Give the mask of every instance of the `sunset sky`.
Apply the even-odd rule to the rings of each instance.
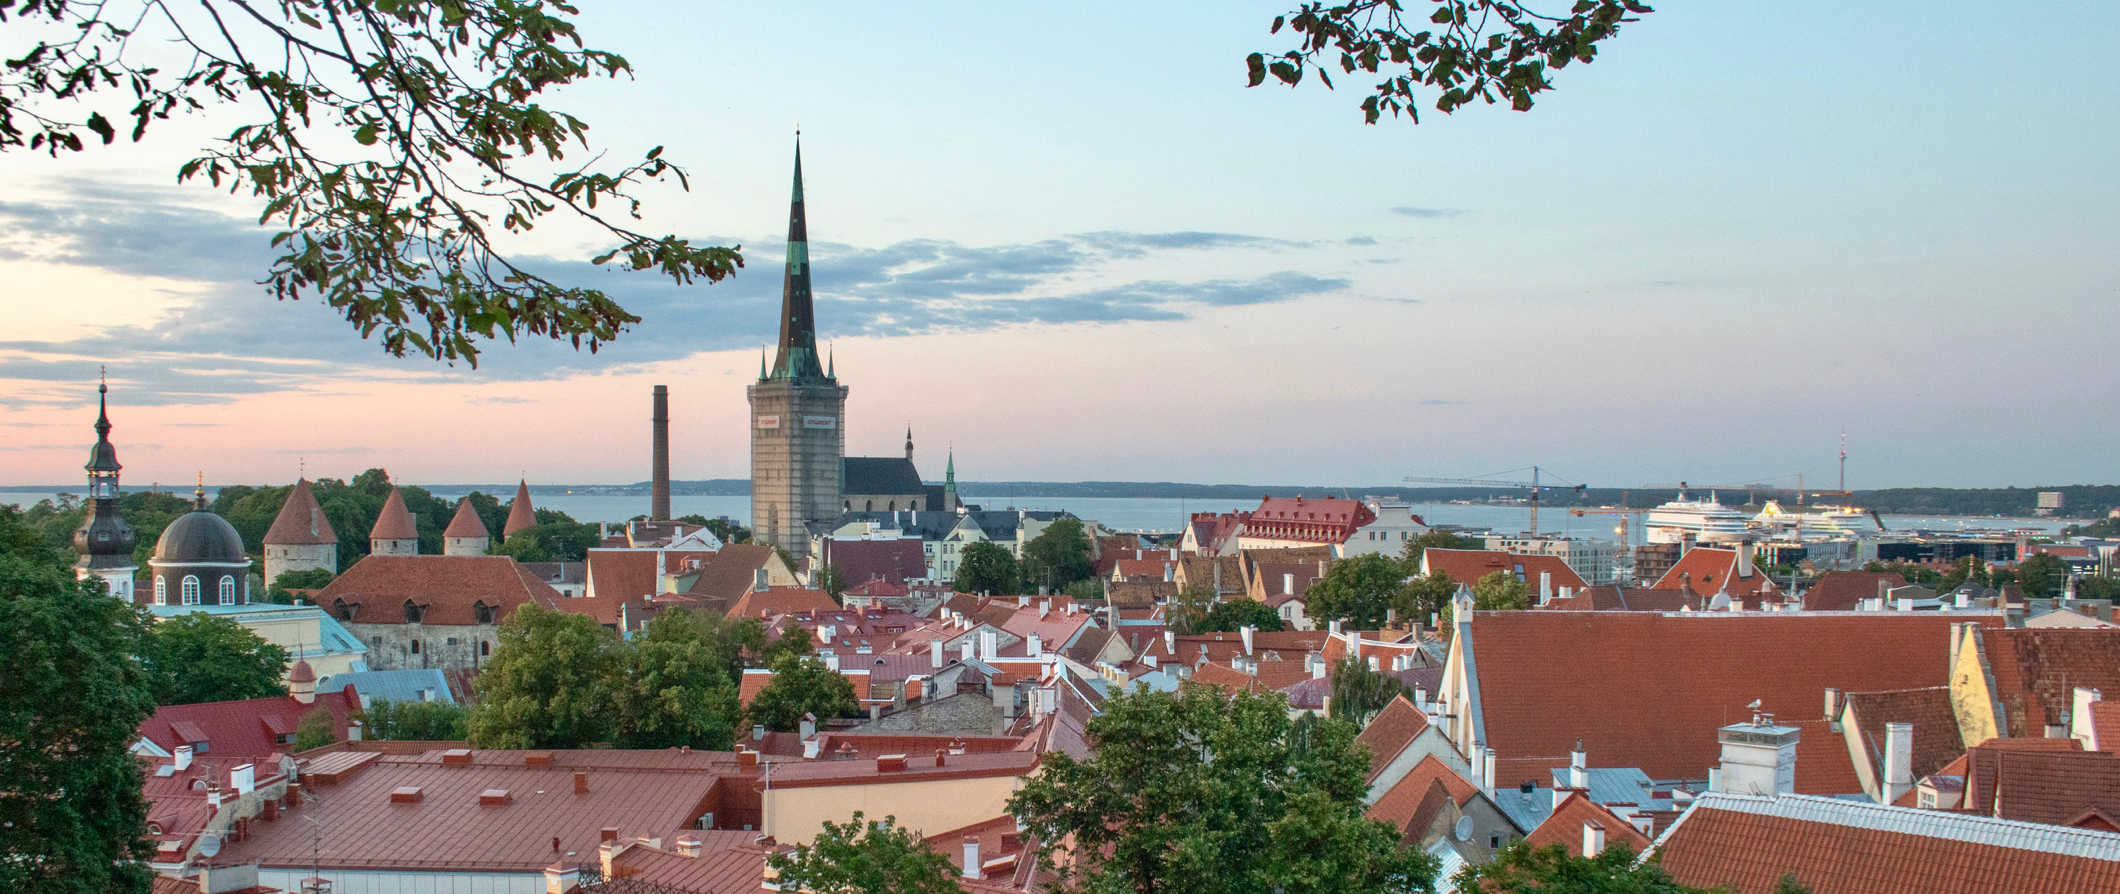
[[[2116,26],[2104,3],[2028,3],[1997,14],[1930,2],[1664,3],[1522,115],[1496,106],[1363,126],[1361,77],[1338,78],[1341,90],[1244,88],[1244,54],[1283,46],[1265,27],[1286,4],[691,4],[585,3],[583,34],[633,61],[638,79],[571,88],[547,101],[589,119],[596,146],[622,159],[660,144],[693,175],[692,191],[652,188],[643,229],[743,244],[750,267],[727,283],[689,286],[586,267],[603,245],[558,227],[512,246],[552,272],[605,286],[644,321],[596,356],[547,343],[491,346],[478,370],[390,358],[315,303],[276,304],[255,284],[269,257],[252,204],[174,181],[175,169],[233,118],[214,115],[151,131],[149,141],[59,160],[17,151],[0,157],[0,273],[10,313],[0,333],[0,486],[77,482],[93,422],[97,365],[110,364],[114,424],[127,482],[275,483],[384,465],[405,482],[630,482],[647,477],[650,386],[671,386],[677,478],[746,475],[744,389],[773,335],[794,128],[800,123],[819,325],[848,386],[848,452],[892,454],[909,422],[927,458],[954,444],[962,479],[1382,484],[1410,475],[1472,475],[1539,463],[1564,480],[1618,488],[1671,480],[1831,481],[1838,432],[1848,430],[1850,486],[2110,483],[2120,399],[2111,335],[2120,325],[2119,92],[2105,64]]]

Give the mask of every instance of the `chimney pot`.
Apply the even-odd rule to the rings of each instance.
[[[1886,727],[1885,784],[1881,788],[1881,803],[1888,805],[1892,804],[1913,787],[1911,766],[1913,725],[1902,722],[1887,722]]]
[[[973,879],[981,878],[980,849],[979,839],[972,835],[965,835],[962,840],[962,860],[963,864],[962,873],[963,877]]]
[[[600,831],[599,842],[612,842],[617,840],[619,828],[612,826],[605,826]]]
[[[1586,821],[1583,825],[1583,857],[1593,857],[1603,852],[1605,845],[1605,829],[1595,821]]]
[[[588,794],[589,790],[588,775],[585,771],[575,771],[573,774],[573,790],[576,795]]]

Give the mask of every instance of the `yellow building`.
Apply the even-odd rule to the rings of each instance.
[[[1027,750],[982,754],[885,755],[844,760],[819,760],[773,765],[763,776],[763,823],[765,833],[785,845],[810,842],[826,822],[847,823],[857,810],[870,820],[894,815],[899,825],[929,834],[958,828],[1007,814],[1006,801],[1036,767],[1038,755]]]

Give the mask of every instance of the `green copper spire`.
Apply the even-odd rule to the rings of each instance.
[[[798,134],[795,157],[778,351],[769,378],[820,381],[831,378],[822,367],[817,356],[810,268],[807,255],[806,225]]]

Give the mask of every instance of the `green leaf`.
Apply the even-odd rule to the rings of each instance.
[[[107,145],[114,141],[114,128],[106,118],[100,113],[92,113],[86,122],[86,126],[101,137],[103,143]]]
[[[379,128],[376,124],[371,123],[363,126],[356,131],[355,136],[356,141],[363,145],[372,145],[377,141]]]
[[[1248,87],[1256,87],[1262,83],[1266,75],[1266,70],[1262,53],[1253,52],[1247,57]]]

